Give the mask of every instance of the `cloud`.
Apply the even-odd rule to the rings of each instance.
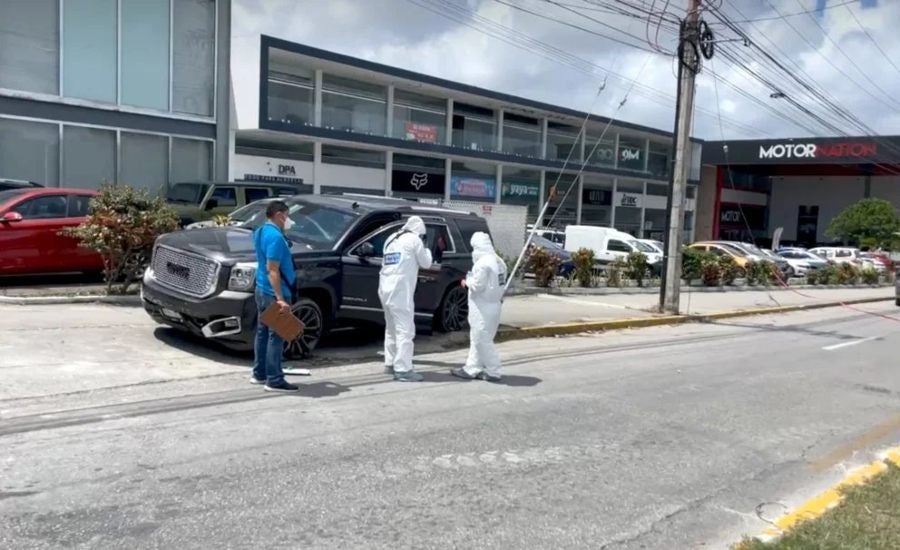
[[[263,33],[333,51],[465,83],[667,130],[673,127],[676,66],[671,57],[644,52],[504,5],[510,3],[598,33],[621,37],[600,22],[636,36],[647,36],[647,21],[583,9],[595,22],[540,0],[443,0],[446,4],[460,7],[452,20],[429,11],[408,0],[234,0],[232,67],[239,126],[254,126],[258,102],[259,33]],[[765,1],[741,7],[742,14],[727,6],[723,8],[732,20],[767,18],[754,23],[740,23],[750,36],[805,80],[813,83],[882,134],[900,130],[900,109],[887,109],[900,101],[879,92],[877,86],[889,93],[900,89],[900,72],[891,67],[858,24],[836,0],[829,0],[824,12],[797,14],[815,7],[807,0],[771,0],[775,10]],[[824,131],[782,99],[769,98],[773,91],[750,77],[720,54],[698,76],[695,134],[708,139],[749,137],[806,135]],[[853,13],[888,55],[900,54],[900,36],[889,22],[900,20],[900,2],[881,2],[865,10],[853,3]],[[776,72],[760,55],[733,42],[722,46],[747,60],[751,67],[786,87],[789,94],[818,112],[826,112]],[[517,47],[482,32],[501,33],[500,25],[512,28],[517,33],[506,38],[521,43]],[[675,34],[663,28],[658,44],[668,50],[674,49]],[[609,71],[628,78],[609,77],[605,90],[598,96],[597,91]],[[730,35],[720,24],[712,26],[722,37]],[[578,70],[560,62],[561,56],[582,68]],[[713,81],[713,71],[730,84]],[[579,4],[582,0],[569,0],[565,5]]]

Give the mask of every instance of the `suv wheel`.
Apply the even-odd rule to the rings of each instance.
[[[324,318],[321,309],[315,301],[307,298],[302,298],[292,305],[292,313],[304,323],[305,327],[301,336],[294,341],[285,343],[284,355],[286,359],[298,359],[306,356],[314,351],[323,335],[324,327]]]
[[[468,326],[468,293],[466,289],[459,285],[454,285],[446,294],[443,299],[436,315],[437,327],[440,331],[447,332],[452,332],[462,330]]]

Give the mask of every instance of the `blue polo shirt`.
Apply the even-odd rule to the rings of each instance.
[[[296,279],[292,255],[287,241],[279,227],[268,222],[254,232],[254,242],[258,264],[256,278],[257,289],[264,294],[275,297],[275,293],[268,278],[267,261],[279,261],[283,297],[287,300],[291,300],[292,290]]]

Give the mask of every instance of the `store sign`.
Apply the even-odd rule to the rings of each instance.
[[[598,189],[583,189],[582,194],[582,200],[583,204],[600,205],[611,205],[612,201],[612,193],[610,190]]]
[[[622,148],[620,151],[620,160],[624,162],[641,162],[641,149]]]
[[[763,230],[766,228],[765,217],[766,208],[762,206],[730,204],[724,204],[720,206],[719,217],[719,222],[721,226],[736,226],[739,228],[746,228],[748,225],[751,230]]]
[[[453,176],[451,179],[451,196],[465,198],[492,199],[496,198],[496,183],[494,179],[484,178],[477,178],[465,176]]]
[[[642,195],[634,193],[618,192],[615,197],[615,204],[620,207],[641,208],[642,206]]]
[[[443,196],[446,182],[444,174],[432,173],[424,171],[412,171],[394,170],[392,173],[392,182],[391,187],[392,191],[400,193],[411,193],[439,195]]]
[[[423,124],[411,122],[405,122],[405,138],[408,140],[432,143],[438,143],[438,128],[433,125]]]
[[[830,144],[798,143],[778,144],[759,147],[759,159],[806,159],[829,158],[854,158],[875,157],[878,153],[877,142],[867,143],[838,143]]]
[[[311,172],[312,163],[275,158],[246,155],[235,155],[234,162],[234,177],[237,180],[272,183],[284,183],[296,185],[304,184],[304,176]]]
[[[540,195],[540,184],[531,182],[517,182],[509,181],[502,184],[502,198],[510,198],[537,199]]]

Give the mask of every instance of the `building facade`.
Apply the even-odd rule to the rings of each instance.
[[[47,186],[95,188],[104,182],[119,182],[157,192],[173,182],[227,179],[229,116],[230,0],[0,0],[0,178],[28,180]]]
[[[831,220],[847,207],[864,198],[883,198],[900,208],[900,136],[867,136],[840,138],[803,138],[757,141],[705,142],[696,235],[698,239],[752,240],[769,244],[776,228],[783,228],[781,241],[810,247],[831,242],[825,233]]]
[[[668,132],[591,115],[584,135],[580,135],[584,113],[366,61],[262,35],[258,75],[233,74],[233,78],[259,78],[258,119],[234,129],[230,178],[234,180],[261,180],[293,182],[305,193],[352,192],[412,198],[526,206],[530,221],[536,220],[543,197],[549,197],[554,186],[557,192],[546,217],[558,229],[574,223],[617,227],[636,236],[661,239],[666,221],[666,205],[671,166],[672,135]],[[687,239],[692,234],[701,147],[695,141],[685,223]]]

